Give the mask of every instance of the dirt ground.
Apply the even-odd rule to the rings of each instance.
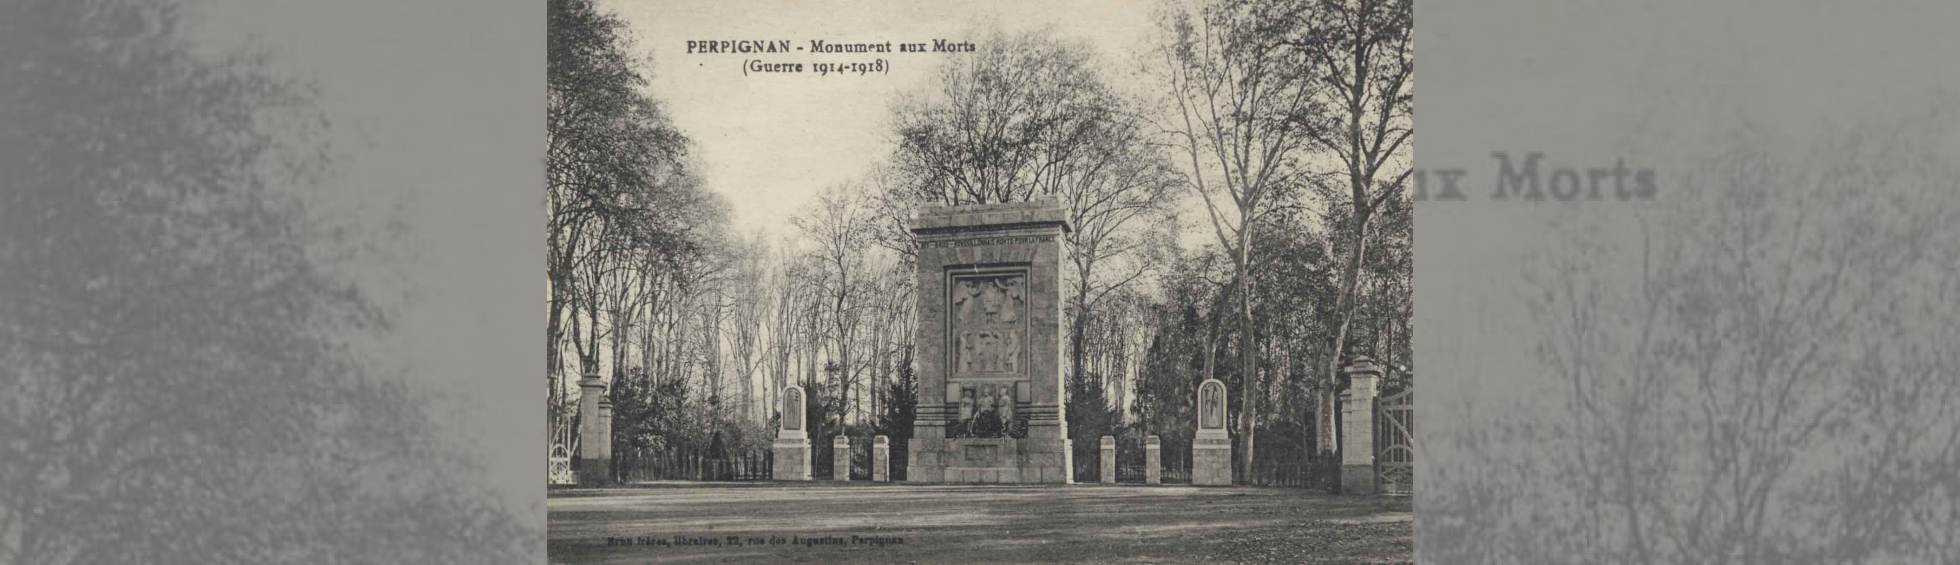
[[[629,488],[552,490],[548,496],[548,553],[553,564],[632,564],[657,562],[800,563],[880,562],[911,563],[1037,563],[1060,562],[1127,563],[1412,563],[1412,516],[1407,498],[1339,497],[1294,489],[1239,487],[1060,485],[1026,486],[907,485],[814,483],[686,483],[645,485]]]

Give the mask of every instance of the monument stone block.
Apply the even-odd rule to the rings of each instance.
[[[1228,400],[1224,383],[1216,379],[1208,379],[1199,385],[1197,394],[1198,414],[1198,428],[1192,446],[1192,484],[1197,485],[1228,485],[1232,483],[1231,444],[1226,427]]]
[[[1051,198],[1038,201],[960,206],[925,206],[912,213],[912,232],[918,245],[917,266],[920,325],[918,339],[919,399],[908,461],[908,479],[921,482],[1069,482],[1069,444],[1063,413],[1061,367],[1061,246],[1069,229],[1059,203]]]
[[[783,390],[779,432],[772,446],[774,457],[772,479],[784,481],[812,481],[811,445],[804,425],[806,414],[805,404],[807,400],[801,387],[791,386]]]

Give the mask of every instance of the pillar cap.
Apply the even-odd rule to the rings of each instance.
[[[1372,359],[1365,355],[1356,355],[1342,370],[1343,374],[1355,377],[1365,376],[1370,377],[1380,377],[1382,373],[1381,366]]]

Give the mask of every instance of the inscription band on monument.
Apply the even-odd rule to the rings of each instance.
[[[921,247],[930,248],[963,247],[987,245],[998,245],[1051,242],[1055,240],[1054,236],[1020,236],[1018,237],[973,238],[954,240],[927,241],[921,243]]]

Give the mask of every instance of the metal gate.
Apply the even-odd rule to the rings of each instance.
[[[701,449],[680,448],[664,451],[646,448],[628,448],[615,453],[613,464],[616,480],[625,483],[661,481],[763,481],[772,479],[773,455],[770,449],[762,448],[732,453]]]
[[[1385,397],[1378,397],[1375,401],[1375,456],[1376,474],[1380,492],[1386,494],[1411,494],[1413,489],[1414,456],[1413,447],[1413,389]]]
[[[1191,446],[1189,440],[1177,441],[1171,438],[1163,438],[1160,451],[1161,479],[1162,484],[1191,484]]]
[[[870,481],[872,477],[872,457],[873,437],[851,437],[850,442],[850,459],[849,479],[853,481]]]
[[[1116,457],[1115,478],[1117,483],[1126,483],[1141,484],[1146,482],[1146,453],[1145,440],[1139,436],[1127,436],[1118,439],[1115,452]]]
[[[1087,441],[1077,438],[1072,443],[1072,455],[1071,460],[1074,468],[1072,473],[1075,484],[1094,484],[1100,482],[1100,445],[1098,440]]]

